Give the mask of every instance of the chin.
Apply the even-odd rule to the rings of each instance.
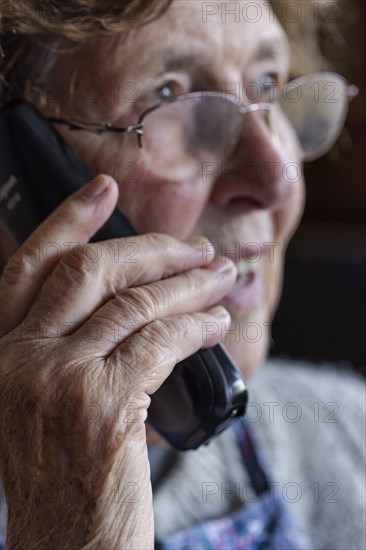
[[[269,351],[270,345],[270,327],[271,323],[267,305],[263,302],[260,307],[256,308],[244,317],[238,317],[229,310],[232,315],[232,322],[230,330],[225,336],[222,341],[235,361],[237,365],[247,380],[262,366],[265,361]]]
[[[269,346],[268,344],[269,340],[268,330],[266,335],[262,335],[263,343],[262,341],[254,343],[246,343],[246,345],[231,344],[227,343],[225,345],[235,361],[239,369],[240,369],[246,380],[249,380],[263,364],[268,354]]]

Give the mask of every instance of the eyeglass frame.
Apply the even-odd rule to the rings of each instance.
[[[240,115],[243,115],[260,111],[270,111],[278,98],[282,95],[285,88],[295,83],[299,87],[310,80],[316,81],[315,77],[328,75],[344,81],[346,94],[345,99],[348,99],[348,103],[358,95],[359,91],[357,86],[349,83],[342,75],[333,72],[324,71],[320,72],[307,74],[287,82],[279,92],[274,95],[273,99],[269,102],[252,103],[246,106],[240,106],[235,100],[233,94],[211,91],[203,91],[191,92],[173,97],[163,101],[145,110],[140,116],[137,123],[123,127],[116,126],[109,122],[103,123],[96,123],[80,121],[66,118],[47,117],[47,120],[54,123],[68,126],[71,131],[88,131],[99,135],[105,132],[122,133],[130,133],[135,132],[138,139],[138,144],[141,149],[143,148],[144,120],[149,114],[156,110],[172,103],[176,103],[190,98],[203,97],[219,97],[223,101],[229,101],[237,107]]]

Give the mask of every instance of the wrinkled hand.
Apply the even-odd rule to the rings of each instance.
[[[158,389],[178,362],[203,347],[202,331],[205,321],[229,325],[229,316],[221,306],[210,309],[230,290],[235,281],[235,268],[229,260],[224,263],[203,258],[201,248],[165,235],[152,234],[91,244],[85,244],[109,217],[117,201],[118,187],[111,177],[99,177],[66,200],[29,238],[9,261],[1,280],[1,291],[0,450],[0,473],[4,481],[9,510],[8,548],[153,548],[153,524],[152,499],[146,441],[145,423],[151,395]],[[220,338],[212,336],[204,346],[215,345]]]

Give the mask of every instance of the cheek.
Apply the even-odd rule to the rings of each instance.
[[[140,233],[157,232],[166,233],[181,239],[187,239],[192,233],[201,214],[206,198],[195,193],[196,185],[174,184],[156,178],[145,171],[138,180],[134,182],[123,180],[118,180],[120,191],[119,205],[126,214],[133,221]]]
[[[298,165],[297,175],[292,184],[292,190],[287,202],[284,206],[273,213],[274,232],[277,239],[281,244],[281,248],[286,248],[288,243],[296,229],[300,221],[303,212],[305,200],[305,186],[303,176],[300,170],[300,165]]]
[[[185,239],[191,235],[200,217],[208,199],[209,191],[209,185],[203,186],[202,181],[184,182],[178,184],[157,177],[149,171],[145,164],[135,136],[124,137],[112,135],[101,136],[86,135],[80,140],[80,136],[72,135],[66,130],[64,136],[93,174],[104,173],[108,174],[115,178],[119,186],[120,194],[118,204],[140,233],[155,232],[167,233],[178,238]]]
[[[274,241],[279,244],[276,248],[274,253],[272,262],[268,261],[266,264],[266,277],[267,299],[269,314],[272,316],[277,306],[282,288],[285,254],[287,246],[300,221],[304,206],[305,196],[305,185],[302,177],[293,183],[293,191],[286,205],[273,214]]]
[[[186,239],[191,235],[197,222],[201,215],[207,199],[208,191],[196,182],[183,182],[179,184],[162,179],[151,173],[142,162],[138,162],[130,156],[128,160],[129,175],[121,173],[115,176],[120,188],[119,204],[121,208],[133,222],[140,233],[157,232],[166,233],[181,239]],[[104,170],[108,170],[108,161],[104,165]],[[126,166],[126,160],[122,163]]]
[[[276,236],[281,243],[281,247],[286,247],[289,241],[298,225],[304,208],[305,190],[302,164],[299,160],[301,156],[298,141],[291,126],[282,115],[278,117],[277,122],[278,138],[282,144],[281,148],[286,150],[286,158],[282,168],[282,176],[286,181],[290,188],[289,196],[283,206],[274,212],[273,217],[275,232]]]
[[[243,320],[235,319],[231,328],[234,333],[226,339],[228,348],[248,380],[263,362],[269,350],[270,330],[270,323],[277,306],[281,293],[283,278],[283,270],[286,247],[300,220],[304,204],[305,192],[304,183],[302,179],[294,183],[293,191],[285,206],[272,214],[273,240],[276,245],[273,249],[273,256],[265,258],[264,262],[265,298],[260,307]],[[249,331],[252,325],[254,333]],[[255,328],[259,331],[255,334]]]
[[[224,342],[232,356],[247,380],[248,380],[263,363],[269,351],[270,335],[270,326],[267,308],[263,305],[259,309],[255,310],[252,314],[248,315],[245,320],[234,320],[230,329],[230,334],[226,336]]]

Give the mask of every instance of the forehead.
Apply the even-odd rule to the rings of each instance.
[[[209,83],[215,85],[225,82],[229,87],[267,72],[281,74],[286,79],[289,66],[289,47],[285,33],[273,14],[267,0],[253,0],[208,2],[200,0],[174,0],[166,12],[156,20],[122,35],[116,35],[112,38],[98,39],[93,45],[82,50],[77,58],[72,54],[55,67],[54,78],[64,82],[65,78],[72,83],[67,89],[84,90],[86,84],[97,85],[99,103],[85,101],[83,94],[77,110],[84,110],[83,116],[95,116],[94,110],[98,107],[100,117],[107,120],[133,108],[136,99],[157,86],[178,72],[180,78],[194,83],[197,89]]]
[[[273,14],[267,0],[252,0],[208,2],[200,0],[174,0],[165,14],[158,19],[130,33],[127,40],[123,42],[120,51],[121,56],[125,56],[124,66],[131,69],[136,75],[146,68],[155,72],[163,72],[169,70],[183,69],[195,64],[221,67],[225,65],[227,69],[241,67],[253,60],[270,59],[277,59],[288,62],[288,44],[285,34]]]

